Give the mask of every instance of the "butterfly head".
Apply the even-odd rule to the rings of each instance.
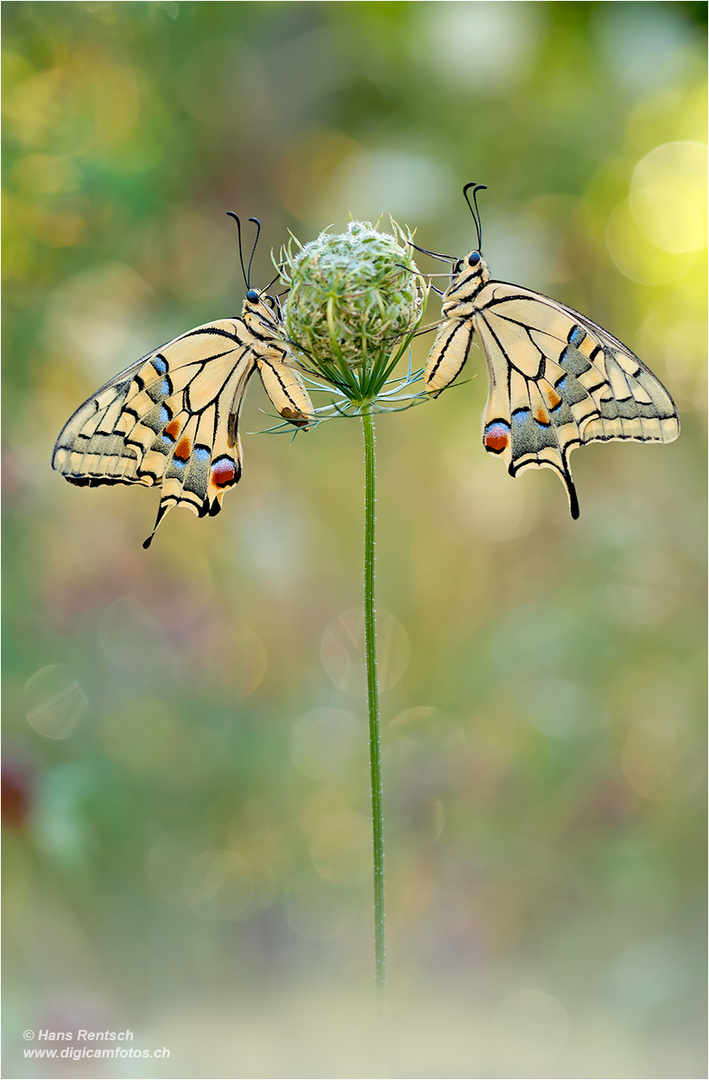
[[[475,250],[471,252],[463,259],[458,260],[454,265],[453,270],[454,279],[457,287],[464,284],[475,289],[482,287],[490,278],[489,270],[479,251]]]
[[[250,288],[246,293],[243,307],[242,316],[248,323],[250,318],[255,319],[262,324],[266,324],[271,330],[280,320],[280,310],[277,300],[272,295]]]

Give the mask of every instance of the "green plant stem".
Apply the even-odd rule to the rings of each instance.
[[[374,920],[375,938],[375,978],[381,1018],[382,1019],[386,981],[383,824],[382,789],[378,688],[376,650],[375,603],[375,438],[373,415],[366,405],[361,409],[365,454],[365,563],[364,586],[365,640],[370,746],[370,765],[373,835]]]

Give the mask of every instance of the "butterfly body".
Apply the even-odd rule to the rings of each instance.
[[[120,483],[162,487],[156,527],[144,546],[148,546],[163,516],[174,506],[185,506],[199,516],[218,514],[224,494],[241,479],[242,455],[238,426],[240,412],[248,382],[258,369],[268,396],[281,415],[297,426],[306,426],[313,407],[283,337],[276,301],[271,308],[258,291],[249,289],[241,316],[197,327],[147,355],[106,384],[75,412],[58,437],[51,464],[71,483],[91,486]]]
[[[483,444],[487,451],[503,459],[512,477],[531,467],[554,469],[566,487],[572,517],[579,517],[578,501],[569,466],[569,454],[577,446],[594,441],[629,440],[666,443],[675,440],[680,432],[677,412],[668,391],[630,349],[585,316],[540,293],[490,278],[490,273],[478,250],[456,263],[450,284],[443,297],[441,320],[424,372],[426,390],[435,397],[455,380],[466,361],[475,332],[479,335],[489,372],[489,391],[483,424]]]

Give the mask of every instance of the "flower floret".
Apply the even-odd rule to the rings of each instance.
[[[368,222],[351,222],[344,234],[321,233],[318,238],[293,254],[292,247],[282,250],[281,272],[290,289],[284,312],[286,331],[290,340],[305,353],[316,370],[329,371],[333,362],[341,369],[368,368],[379,364],[383,355],[388,356],[397,341],[414,330],[421,316],[424,295],[419,272],[413,261],[407,235],[393,222],[394,235],[381,233]]]

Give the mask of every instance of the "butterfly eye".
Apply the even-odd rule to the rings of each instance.
[[[468,257],[468,262],[469,266],[473,267],[477,265],[481,260],[481,255],[477,251],[471,253]]]
[[[255,290],[251,289],[246,292],[246,298],[249,302],[254,303],[259,301],[259,293]]]

